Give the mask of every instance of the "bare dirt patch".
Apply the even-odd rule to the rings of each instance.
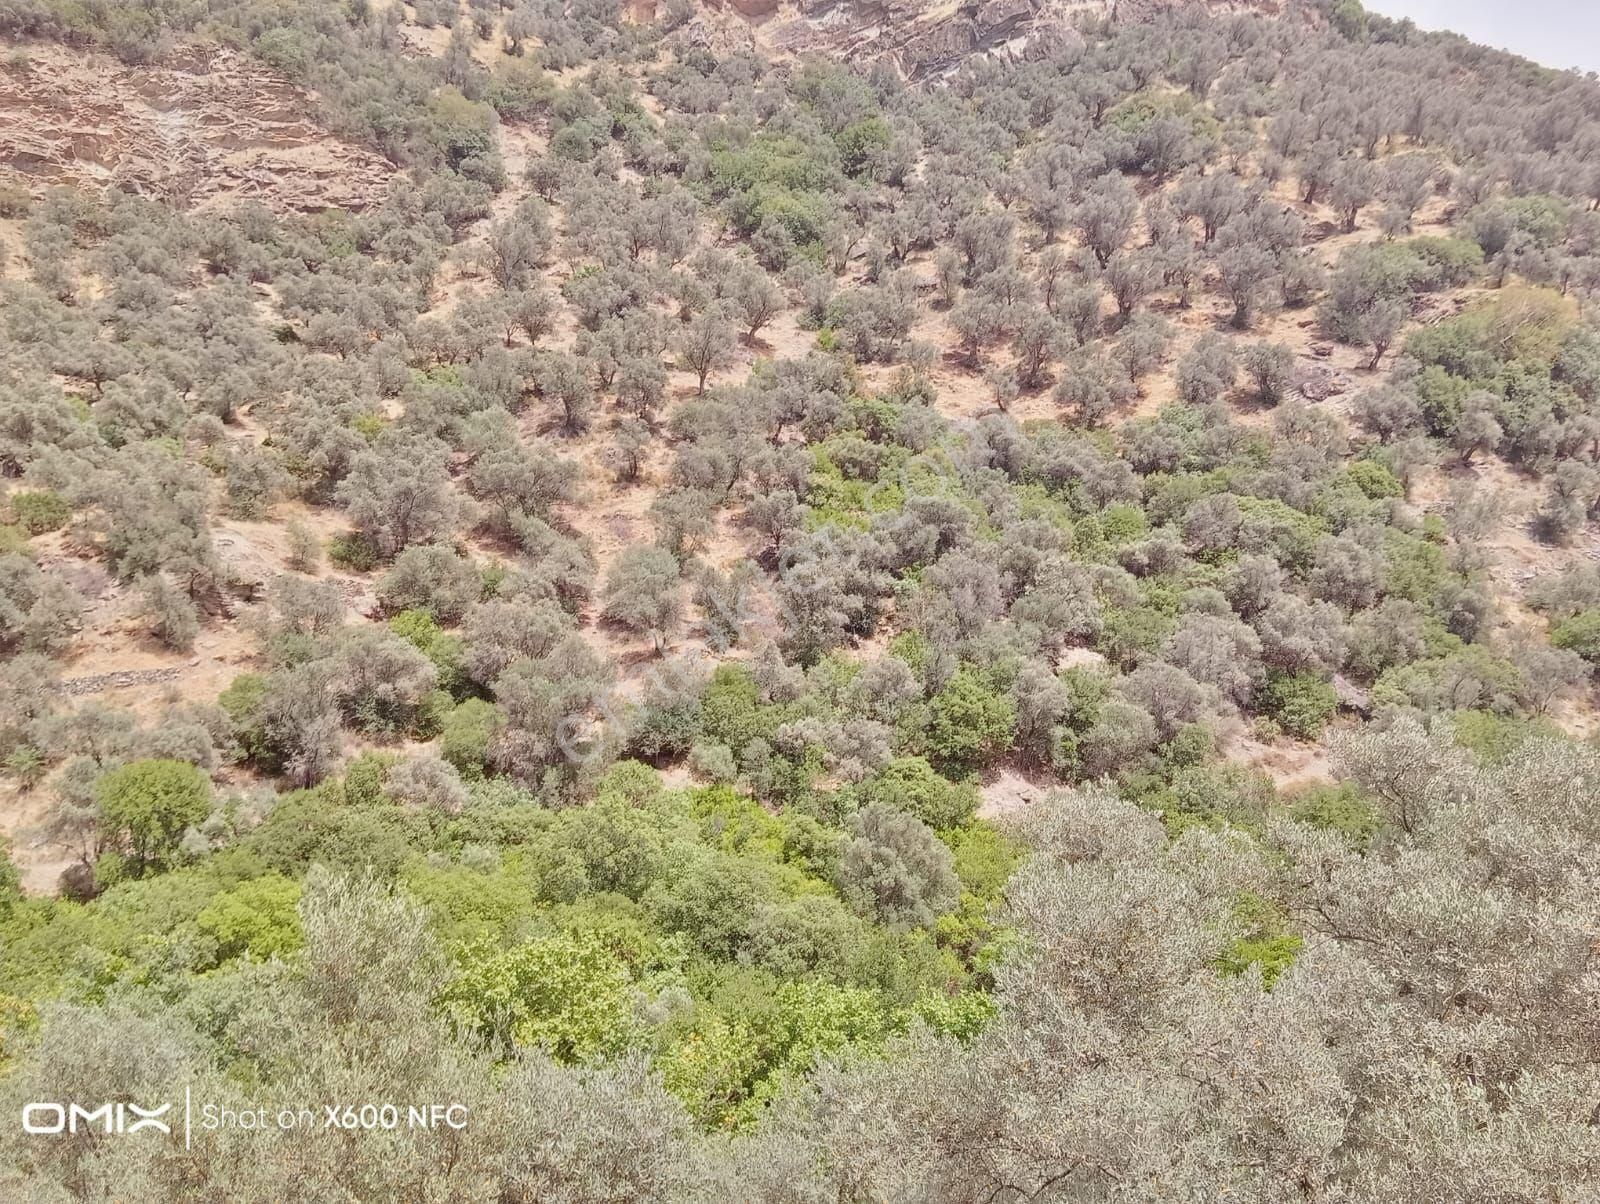
[[[1228,760],[1266,774],[1281,794],[1290,794],[1316,786],[1332,783],[1336,777],[1328,751],[1323,745],[1283,739],[1267,742],[1243,730],[1230,735],[1224,742],[1222,752]]]
[[[981,819],[1000,820],[1026,810],[1060,784],[1049,777],[1024,773],[1013,767],[1004,767],[988,774],[980,787],[980,802],[977,813]]]

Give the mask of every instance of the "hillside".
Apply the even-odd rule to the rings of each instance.
[[[1600,85],[1366,14],[1354,0],[607,3],[24,4],[0,10],[0,824],[0,1090],[7,1100],[193,1098],[232,1106],[468,1100],[474,1121],[458,1133],[197,1131],[174,1143],[0,1133],[18,1199],[556,1200],[1584,1200],[1595,1192],[1596,691],[1600,646]]]

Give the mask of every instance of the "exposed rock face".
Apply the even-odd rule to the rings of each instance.
[[[1184,8],[1202,8],[1216,15],[1251,12],[1267,16],[1278,17],[1305,10],[1305,6],[1297,0],[1111,0],[1111,17],[1118,22],[1133,22],[1153,19],[1161,14]]]
[[[1347,393],[1353,383],[1348,375],[1322,364],[1309,364],[1301,368],[1295,379],[1295,386],[1306,399],[1316,403]]]
[[[768,51],[777,55],[822,53],[851,60],[888,59],[911,81],[935,78],[955,70],[970,57],[985,55],[1015,60],[1042,57],[1082,42],[1080,23],[1086,19],[1133,21],[1151,19],[1171,10],[1194,6],[1216,13],[1252,11],[1278,17],[1297,7],[1301,0],[947,0],[943,3],[909,0],[706,0],[707,7],[675,35],[700,45],[737,41],[729,25],[749,27]]]
[[[909,78],[917,81],[949,72],[974,55],[994,55],[1013,59],[1043,55],[1080,40],[1075,21],[1084,16],[1106,17],[1110,12],[1110,0],[967,0],[931,6],[911,0],[801,0],[796,13],[773,20],[762,32],[773,49],[798,53],[823,51],[856,59],[867,57],[888,58]]]
[[[709,51],[719,57],[755,50],[757,43],[751,24],[729,11],[701,10],[669,35],[669,43]]]
[[[36,191],[55,184],[116,188],[191,208],[252,198],[277,211],[367,207],[385,196],[395,170],[379,153],[335,138],[315,122],[312,99],[246,55],[215,47],[191,47],[160,66],[129,68],[104,55],[29,45],[22,62],[0,65],[0,177],[18,180]]]

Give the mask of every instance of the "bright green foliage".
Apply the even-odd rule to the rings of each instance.
[[[440,722],[440,755],[469,780],[481,778],[484,774],[492,739],[499,722],[499,712],[493,704],[481,699],[468,699],[456,705]]]
[[[1479,388],[1474,382],[1452,374],[1439,365],[1435,364],[1426,367],[1415,377],[1414,386],[1427,428],[1432,435],[1445,436],[1454,430],[1464,402]]]
[[[880,994],[870,989],[809,981],[784,984],[762,1009],[732,1019],[713,1009],[702,1009],[658,1061],[667,1088],[684,1101],[702,1123],[719,1128],[737,1128],[749,1124],[789,1080],[808,1071],[819,1056],[874,1052],[903,1021],[886,1010]]]
[[[1107,508],[1098,516],[1100,533],[1111,546],[1120,546],[1136,541],[1148,533],[1150,524],[1145,512],[1138,507],[1127,504],[1117,504]]]
[[[487,100],[503,118],[528,120],[547,109],[555,92],[555,87],[547,73],[533,59],[507,59],[501,61],[495,69],[488,90]]]
[[[632,1028],[629,973],[609,949],[595,936],[558,934],[501,951],[478,944],[463,951],[460,968],[441,996],[446,1013],[460,1026],[489,1041],[543,1049],[564,1063],[588,1062],[617,1053],[628,1043]]]
[[[747,670],[738,665],[724,664],[717,669],[701,698],[701,728],[705,738],[723,744],[738,753],[754,738],[770,736],[778,725],[777,716],[760,702],[759,690]]]
[[[659,797],[663,788],[661,775],[656,769],[637,760],[625,760],[613,765],[596,786],[596,800],[602,802],[610,801],[637,807],[651,803]]]
[[[203,821],[211,811],[211,785],[204,773],[194,766],[170,759],[139,760],[104,774],[95,784],[103,847],[124,856],[128,872],[134,876],[166,867],[175,856],[185,830]]]
[[[1440,656],[1417,661],[1385,671],[1373,686],[1372,697],[1375,704],[1412,706],[1434,711],[1486,709],[1509,715],[1516,707],[1515,699],[1521,684],[1521,676],[1515,665],[1480,644],[1467,644]]]
[[[1571,218],[1571,203],[1559,197],[1535,194],[1522,196],[1500,196],[1481,206],[1472,213],[1467,226],[1478,247],[1487,255],[1498,255],[1520,234],[1537,247],[1548,248],[1558,245],[1566,234]]]
[[[840,183],[838,153],[831,144],[809,144],[794,136],[761,134],[740,148],[718,151],[712,157],[713,194],[728,199],[729,211],[737,229],[751,234],[770,221],[783,227],[798,247],[819,244],[826,227],[829,211],[828,193]]]
[[[1118,664],[1129,665],[1158,650],[1171,634],[1176,624],[1172,615],[1149,606],[1136,605],[1125,607],[1107,607],[1103,613],[1100,631],[1095,642],[1096,648],[1109,660]]]
[[[262,708],[268,689],[266,678],[259,674],[244,673],[237,675],[218,697],[218,703],[230,720],[234,737],[246,761],[258,764],[267,769],[271,768],[269,761],[272,751],[267,734],[263,727]]]
[[[447,166],[454,170],[465,170],[472,160],[485,161],[496,155],[493,134],[495,122],[494,111],[486,104],[468,100],[456,89],[447,87],[434,94],[429,103],[429,115],[433,124],[430,132],[435,148]]]
[[[697,1121],[708,1128],[731,1129],[753,1121],[757,1109],[751,1086],[763,1076],[763,1051],[759,1037],[744,1019],[729,1020],[709,1009],[694,1018],[693,1024],[656,1057],[655,1064],[666,1089],[681,1101]]]
[[[752,853],[769,860],[783,859],[785,844],[785,825],[753,800],[739,795],[727,787],[721,786],[694,791],[692,805],[693,813],[700,822],[702,837],[707,844],[729,853]]]
[[[1319,539],[1329,531],[1328,522],[1323,518],[1294,509],[1277,498],[1240,497],[1239,505],[1247,523],[1258,533],[1257,538],[1267,540],[1272,551],[1286,567],[1295,568],[1309,564]]]
[[[1285,674],[1273,672],[1257,691],[1253,701],[1258,711],[1276,721],[1285,731],[1302,739],[1314,739],[1337,711],[1338,701],[1333,686],[1314,673]]]
[[[1569,650],[1577,653],[1592,664],[1600,664],[1600,609],[1590,609],[1571,616],[1556,626],[1550,634],[1550,643],[1557,648]]]
[[[662,870],[664,816],[654,812],[636,809],[617,799],[609,797],[584,809],[561,812],[552,829],[581,860],[590,890],[614,893],[636,899],[641,897]]]
[[[971,669],[961,669],[932,701],[927,743],[931,757],[945,764],[957,766],[979,765],[1004,750],[1010,741],[1015,723],[1014,710],[1008,698],[988,685]]]
[[[9,917],[13,911],[22,901],[21,876],[11,856],[11,845],[9,840],[0,838],[0,922]]]
[[[977,805],[976,791],[971,785],[953,783],[936,772],[924,757],[902,757],[894,760],[858,787],[857,792],[862,802],[881,802],[916,816],[931,827],[940,831],[959,828],[971,820]]]
[[[1548,289],[1508,287],[1458,316],[1417,331],[1407,340],[1406,352],[1425,366],[1436,365],[1456,377],[1493,386],[1505,365],[1523,365],[1546,377],[1575,322],[1576,307],[1572,300]]]
[[[990,996],[980,992],[964,992],[954,996],[930,996],[918,1002],[914,1009],[916,1017],[936,1032],[964,1041],[972,1040],[995,1018],[996,1008]]]
[[[1282,973],[1293,964],[1303,944],[1302,938],[1292,934],[1239,938],[1218,961],[1219,969],[1226,973],[1241,974],[1251,965],[1259,966],[1265,986],[1270,988]]]
[[[1025,847],[1018,840],[987,822],[977,821],[968,826],[946,832],[943,838],[952,851],[955,869],[964,890],[988,900],[997,900],[1005,883],[1023,856]]]
[[[684,856],[672,881],[657,883],[647,903],[660,925],[687,938],[702,955],[714,960],[734,960],[747,945],[748,937],[756,923],[758,912],[781,898],[782,891],[775,871],[769,864],[698,848]]]
[[[806,495],[806,529],[815,531],[830,527],[848,530],[866,530],[873,515],[896,512],[904,505],[903,487],[893,479],[876,480],[848,477],[831,456],[826,445],[812,448],[814,466],[809,478]]]
[[[834,137],[840,153],[843,170],[853,176],[870,169],[877,158],[889,145],[892,139],[892,131],[882,117],[872,115],[852,123]]]
[[[1387,592],[1392,596],[1420,602],[1431,602],[1443,585],[1455,579],[1450,572],[1444,550],[1428,540],[1399,531],[1386,531],[1384,543],[1384,581]]]
[[[1188,125],[1193,134],[1204,135],[1215,130],[1217,124],[1215,117],[1188,94],[1154,89],[1147,89],[1129,96],[1120,102],[1107,113],[1108,122],[1126,134],[1137,136],[1159,119],[1176,119]]]
[[[1246,930],[1244,934],[1234,940],[1218,960],[1217,968],[1227,975],[1243,974],[1252,964],[1259,968],[1264,985],[1270,990],[1281,975],[1293,964],[1303,945],[1303,940],[1299,935],[1283,930],[1284,918],[1274,904],[1258,895],[1247,893],[1240,897],[1235,907],[1235,917]]]
[[[72,516],[71,505],[57,493],[51,490],[17,492],[6,499],[14,522],[30,536],[34,536],[58,529],[65,525]]]
[[[1437,269],[1443,282],[1448,285],[1457,286],[1466,284],[1482,269],[1484,262],[1484,250],[1475,242],[1460,238],[1424,236],[1408,240],[1401,245]]]
[[[1194,828],[1217,830],[1229,828],[1251,831],[1261,831],[1276,799],[1272,783],[1260,773],[1236,764],[1213,762],[1186,765],[1168,755],[1147,771],[1130,775],[1124,790],[1127,797],[1159,813],[1174,837]]]
[[[24,790],[33,788],[41,782],[48,773],[50,767],[42,751],[30,744],[20,744],[6,754],[3,762],[4,772],[14,778]]]
[[[394,875],[402,864],[427,841],[428,816],[400,807],[377,790],[371,795],[343,790],[340,783],[327,783],[314,789],[283,795],[266,819],[241,844],[271,867],[289,876],[300,876],[314,863],[356,874],[368,870],[385,877]]]
[[[329,560],[335,565],[353,572],[362,573],[373,571],[381,557],[376,547],[368,537],[358,531],[347,534],[334,536],[328,542],[327,548]]]
[[[885,1035],[888,1026],[884,1012],[874,992],[860,987],[838,987],[816,982],[798,982],[781,987],[778,993],[779,1013],[775,1036],[777,1046],[783,1051],[781,1061],[802,1070],[818,1055],[837,1054],[847,1047],[870,1049]]]
[[[436,669],[439,688],[453,695],[458,695],[467,688],[468,678],[464,663],[464,644],[459,636],[444,631],[427,610],[413,609],[400,612],[389,620],[389,628],[424,654]]]
[[[1380,829],[1380,817],[1376,808],[1354,783],[1345,782],[1335,786],[1317,786],[1301,795],[1291,803],[1290,814],[1296,821],[1340,834],[1357,847],[1365,848]]]
[[[303,944],[297,910],[302,891],[299,883],[275,873],[248,880],[212,899],[196,918],[197,926],[216,940],[221,958],[248,956],[258,959],[287,956]]]
[[[1559,739],[1563,734],[1558,726],[1545,717],[1525,717],[1496,714],[1481,710],[1460,710],[1449,716],[1456,743],[1470,751],[1483,762],[1490,765],[1500,765],[1530,741]]]
[[[581,879],[582,870],[574,858],[562,864],[557,855],[541,856],[539,851],[522,849],[505,853],[491,865],[441,864],[417,861],[406,866],[402,879],[408,892],[429,909],[441,939],[452,947],[488,943],[498,947],[531,921],[543,904],[569,901],[579,893],[572,883]],[[547,820],[545,813],[534,811],[532,815]]]
[[[1352,464],[1346,473],[1348,478],[1368,499],[1399,498],[1404,496],[1404,486],[1390,469],[1372,460],[1361,460]]]

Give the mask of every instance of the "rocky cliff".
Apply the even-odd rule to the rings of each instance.
[[[1140,21],[1189,5],[1215,12],[1254,11],[1277,16],[1296,6],[1296,0],[947,0],[933,5],[920,0],[708,0],[707,8],[681,33],[685,38],[722,51],[759,42],[764,50],[777,55],[823,53],[852,59],[881,58],[891,61],[906,77],[918,81],[947,73],[975,54],[1014,59],[1046,55],[1081,38],[1080,28],[1085,20]]]

